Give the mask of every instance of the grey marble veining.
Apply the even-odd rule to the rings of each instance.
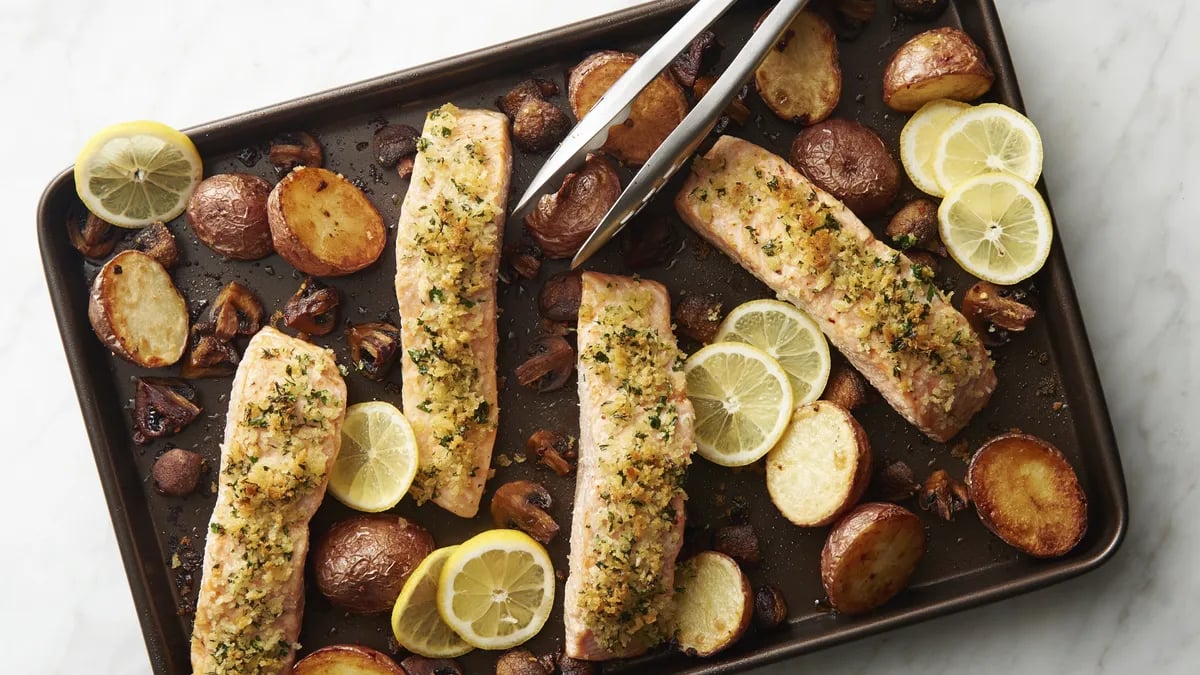
[[[997,0],[1025,101],[1045,140],[1049,189],[1118,435],[1132,504],[1132,523],[1126,543],[1112,562],[1089,575],[1040,592],[838,647],[756,672],[893,673],[1200,673],[1200,529],[1192,518],[1200,509],[1200,428],[1195,389],[1200,379],[1197,306],[1200,302],[1200,168],[1197,115],[1200,105],[1200,4],[1183,0],[1136,3],[1123,0]],[[0,353],[8,386],[0,387],[7,483],[0,492],[8,537],[0,555],[0,632],[8,653],[0,670],[17,673],[146,673],[149,668],[117,548],[59,343],[36,253],[33,216],[39,191],[99,126],[125,119],[152,118],[182,127],[493,43],[631,4],[630,0],[398,3],[385,1],[332,4],[301,0],[284,4],[223,1],[184,3],[5,0],[0,3],[0,112],[6,261]]]

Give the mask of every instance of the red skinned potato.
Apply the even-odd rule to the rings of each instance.
[[[926,541],[924,529],[919,518],[910,511],[894,504],[875,502],[860,505],[841,519],[830,531],[821,555],[821,575],[824,588],[834,609],[845,614],[856,614],[868,611],[885,603],[905,587],[925,550]]]
[[[870,481],[872,461],[870,446],[865,431],[847,410],[830,401],[817,401],[797,408],[785,434],[766,457],[767,487],[771,500],[787,519],[798,526],[811,527],[827,525],[858,502]]]
[[[152,368],[172,365],[181,358],[187,346],[189,334],[189,317],[186,302],[164,267],[152,257],[139,251],[130,250],[117,254],[103,266],[92,285],[88,308],[89,320],[97,337],[117,356],[142,367]]]
[[[615,168],[607,159],[598,155],[588,155],[581,170],[567,175],[557,193],[541,196],[534,209],[525,218],[526,229],[547,258],[560,259],[572,257],[596,228],[620,195],[621,191],[620,180]]]
[[[770,50],[755,72],[755,88],[769,108],[782,119],[808,125],[825,120],[836,107],[841,95],[842,78],[840,69],[836,34],[827,21],[813,12],[803,11],[793,21],[774,49]]]
[[[1029,434],[1009,433],[991,439],[982,446],[972,459],[967,475],[968,491],[982,523],[1008,544],[1032,556],[1046,558],[1061,556],[1069,552],[1079,543],[1087,529],[1087,502],[1074,470],[1061,452],[1048,442]]]
[[[883,98],[886,105],[900,112],[914,112],[928,102],[943,98],[966,102],[973,101],[987,92],[993,84],[994,76],[983,52],[967,34],[957,28],[943,27],[918,34],[899,47],[886,67],[883,77]]]
[[[603,150],[626,164],[638,166],[644,163],[687,114],[689,105],[682,89],[669,74],[664,72],[651,82],[634,100],[629,119],[623,124],[611,129]],[[602,51],[588,56],[571,71],[568,83],[568,98],[575,117],[581,120],[601,97],[638,59],[638,54],[613,51]]]
[[[857,122],[839,118],[828,120],[807,128],[798,134],[792,145],[789,161],[818,186],[840,200],[859,217],[870,217],[884,212],[896,196],[899,186],[900,167],[892,157],[881,137],[871,129]]]
[[[352,517],[335,523],[321,538],[313,550],[311,562],[318,590],[337,607],[356,614],[373,614],[391,610],[404,584],[415,568],[435,548],[432,536],[421,526],[395,515],[372,514]]]
[[[349,275],[374,263],[381,254],[386,242],[386,230],[381,216],[362,191],[341,175],[326,169],[302,166],[293,170],[277,184],[268,197],[267,211],[271,235],[276,249],[281,256],[300,271],[310,275],[323,277]]]
[[[704,551],[679,564],[675,574],[677,644],[680,650],[691,656],[710,656],[731,646],[746,632],[754,613],[754,594],[749,581],[736,562],[728,556],[714,551]]]
[[[295,664],[291,671],[291,675],[408,675],[390,657],[374,649],[362,645],[346,644],[329,646],[316,650]]]
[[[220,255],[237,260],[256,260],[270,255],[274,250],[267,214],[267,201],[272,188],[268,182],[256,176],[242,173],[212,175],[200,183],[188,201],[186,212],[187,221],[201,242]]]

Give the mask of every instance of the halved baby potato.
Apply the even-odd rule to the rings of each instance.
[[[613,126],[602,150],[630,166],[641,166],[687,115],[689,106],[682,87],[665,71],[649,83],[633,101],[629,118],[621,125]],[[601,51],[588,56],[571,71],[568,82],[568,98],[575,117],[580,120],[591,110],[599,99],[638,59],[638,54],[615,51]]]
[[[295,664],[291,671],[291,675],[407,675],[388,655],[363,645],[345,644],[324,647],[313,652]]]
[[[300,271],[310,275],[323,277],[347,275],[363,269],[376,261],[383,251],[386,241],[386,229],[381,216],[362,191],[341,175],[323,168],[299,167],[290,173],[274,187],[267,200],[267,214],[274,247],[281,256]]]
[[[823,586],[834,609],[845,614],[855,614],[868,611],[885,603],[905,587],[925,550],[926,538],[922,523],[914,513],[895,504],[875,502],[860,505],[841,519],[830,531],[821,555],[821,574]]]
[[[186,302],[164,267],[151,256],[136,250],[127,250],[116,255],[103,266],[93,283],[88,306],[88,317],[96,335],[116,355],[139,366],[150,368],[172,365],[180,359],[187,345],[189,317]]]
[[[1020,433],[1007,433],[987,441],[974,455],[967,473],[968,491],[982,523],[1008,544],[1032,556],[1045,558],[1065,555],[1079,543],[1087,529],[1087,502],[1075,472],[1062,453],[1050,443],[1031,435]]]
[[[754,595],[749,581],[736,562],[727,555],[713,551],[704,551],[681,563],[675,573],[676,638],[679,649],[688,655],[707,657],[733,645],[746,631],[752,618],[754,609]]]
[[[840,100],[842,83],[836,34],[827,21],[813,12],[803,10],[792,22],[782,38],[764,59],[755,72],[756,89],[769,108],[782,119],[808,125],[822,121],[831,115]]]
[[[860,499],[870,480],[872,460],[870,447],[865,431],[846,409],[834,403],[821,400],[797,408],[783,437],[766,456],[766,481],[771,500],[787,519],[798,526],[811,527],[827,525],[855,504]]]
[[[931,101],[944,98],[965,102],[973,101],[988,91],[995,78],[983,52],[967,34],[957,28],[943,27],[918,34],[899,47],[886,67],[883,77],[883,97],[885,104],[898,111],[912,112]]]

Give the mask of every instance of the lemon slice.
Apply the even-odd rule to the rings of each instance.
[[[441,619],[437,604],[437,590],[441,572],[447,559],[459,547],[451,546],[435,550],[420,563],[406,582],[397,598],[391,617],[393,633],[397,641],[407,650],[429,658],[454,658],[471,651],[472,647]]]
[[[142,227],[157,221],[167,222],[182,213],[192,193],[202,178],[203,168],[200,154],[188,136],[164,124],[150,121],[136,121],[112,125],[101,130],[88,141],[77,157],[74,172],[77,193],[87,209],[103,220],[122,227],[133,228]]]
[[[1048,256],[1054,238],[1050,213],[1043,199],[1033,186],[1019,178],[1006,173],[989,173],[970,179],[951,190],[940,205],[938,213],[940,235],[948,252],[964,270],[984,280],[1003,285],[1015,284],[1031,276],[1041,268]]]
[[[747,302],[733,309],[719,327],[714,342],[742,342],[758,348],[772,356],[786,372],[793,392],[793,403],[798,406],[812,402],[822,394],[829,376],[831,363],[827,341],[816,323],[805,313],[789,303],[767,299]]]
[[[330,473],[329,490],[335,498],[351,508],[367,512],[380,512],[394,507],[408,491],[416,474],[418,462],[418,452],[414,435],[409,422],[394,405],[381,401],[354,404],[348,408],[342,430],[342,445]]]
[[[743,466],[758,460],[774,446],[786,429],[792,413],[794,397],[787,373],[775,359],[761,349],[741,342],[717,342],[701,349],[690,357],[685,364],[687,394],[695,409],[695,431],[697,450],[702,457],[722,466]]]
[[[932,160],[941,135],[951,121],[970,106],[964,103],[948,99],[937,99],[926,104],[916,111],[903,128],[900,137],[900,156],[901,162],[912,183],[923,192],[936,197],[942,197],[944,193],[933,171]]]
[[[450,554],[441,572],[437,592],[437,606],[442,619],[469,644],[480,649],[499,650],[515,647],[537,634],[546,622],[552,609],[555,591],[554,569],[545,548],[526,534],[518,530],[498,529],[486,531],[466,541]]]
[[[1040,135],[1029,118],[1002,104],[988,103],[968,109],[952,119],[939,138],[933,157],[933,169],[937,182],[944,192],[948,192],[955,186],[975,176],[991,172],[1006,172],[1019,177],[1031,184],[1036,183],[1041,174],[1043,158],[1043,149]]]

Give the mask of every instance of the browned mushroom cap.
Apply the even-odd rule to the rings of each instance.
[[[546,511],[551,505],[551,498],[547,490],[539,484],[531,481],[521,480],[507,483],[501,486],[492,498],[490,510],[496,527],[520,529],[543,544],[547,544],[558,534],[559,526]]]
[[[539,462],[547,466],[560,476],[569,475],[574,469],[574,462],[578,455],[574,438],[552,430],[542,429],[533,433],[526,442],[526,455],[529,460]]]
[[[381,166],[388,168],[395,167],[402,158],[415,156],[417,149],[417,143],[421,133],[413,127],[405,124],[393,125],[388,124],[375,131],[372,138],[371,145],[374,157]]]
[[[503,96],[496,100],[497,107],[507,116],[511,119],[515,117],[523,104],[531,100],[543,100],[558,94],[560,89],[557,84],[550,80],[540,78],[526,79],[519,83]]]
[[[909,499],[919,491],[921,486],[915,480],[915,476],[911,468],[904,461],[897,461],[887,465],[877,476],[875,490],[881,499],[893,502],[899,502]]]
[[[325,335],[332,331],[336,325],[336,315],[340,299],[337,290],[311,277],[306,277],[296,292],[288,301],[283,310],[282,318],[286,325],[301,332],[314,335]]]
[[[966,486],[960,481],[953,478],[944,470],[937,470],[930,475],[922,486],[919,494],[918,505],[925,510],[930,510],[937,514],[942,520],[951,521],[954,513],[965,509],[971,503]]]
[[[788,613],[787,603],[782,593],[777,587],[770,585],[763,585],[758,588],[755,594],[754,617],[759,626],[764,629],[774,628],[786,620]]]
[[[680,333],[692,339],[702,343],[708,343],[714,338],[722,320],[722,301],[720,296],[715,294],[691,293],[682,298],[676,305],[674,312],[674,320]]]
[[[718,552],[726,555],[738,562],[741,566],[751,568],[756,567],[761,561],[761,555],[757,535],[752,525],[748,524],[726,526],[717,530],[714,535],[714,549]]]
[[[834,403],[846,409],[851,411],[865,404],[869,399],[871,391],[867,382],[854,368],[843,364],[833,369],[821,398]]]
[[[552,671],[537,656],[525,649],[514,649],[503,654],[497,662],[495,671],[496,675],[551,675]]]
[[[984,320],[1006,330],[1015,331],[1023,331],[1036,316],[1036,311],[1013,298],[1005,297],[1006,290],[988,282],[980,281],[973,285],[964,296],[962,308],[963,314],[970,320]]]
[[[401,336],[399,329],[391,324],[384,322],[372,322],[353,325],[347,328],[345,332],[352,362],[357,370],[369,378],[378,381],[384,378],[400,352]]]
[[[92,214],[81,209],[74,208],[69,210],[66,220],[67,231],[71,245],[83,255],[90,258],[102,258],[111,253],[118,239],[117,230],[109,223]]]
[[[179,261],[179,252],[175,238],[167,226],[158,220],[153,223],[141,229],[122,247],[142,252],[157,260],[165,269],[173,269]]]
[[[706,30],[695,37],[685,50],[679,54],[669,67],[671,73],[679,83],[685,87],[691,87],[695,84],[700,73],[708,66],[719,51],[721,47],[714,32]]]
[[[572,123],[562,110],[548,101],[540,99],[531,99],[521,104],[512,120],[513,141],[521,150],[531,153],[539,153],[549,151],[558,145],[571,129]]]
[[[898,250],[906,251],[913,248],[918,248],[933,251],[940,249],[941,245],[938,229],[937,206],[929,199],[919,198],[908,202],[893,215],[886,229],[886,233]]]
[[[613,165],[601,155],[589,155],[580,171],[567,175],[558,193],[541,196],[534,210],[525,218],[526,228],[538,243],[546,257],[553,259],[569,258],[574,254],[599,224],[621,193],[620,179]]]
[[[279,174],[286,174],[297,166],[318,167],[323,166],[323,149],[318,140],[312,135],[306,132],[286,132],[276,137],[271,143],[268,158]]]
[[[214,333],[215,328],[213,323],[197,323],[191,329],[189,350],[181,370],[181,376],[187,379],[198,379],[210,377],[221,377],[233,374],[240,359],[237,349],[226,340],[219,337]]]
[[[551,277],[544,283],[539,296],[539,310],[542,316],[551,321],[577,322],[581,301],[582,291],[581,271],[565,271]]]
[[[531,357],[516,368],[515,375],[522,385],[532,387],[539,393],[543,393],[556,390],[565,385],[574,369],[575,359],[574,350],[566,340],[560,336],[547,336],[534,343],[530,350]]]
[[[505,246],[503,252],[503,259],[506,267],[510,268],[519,277],[525,279],[532,279],[536,278],[540,270],[543,254],[536,242],[529,235],[523,234],[518,241]],[[502,269],[502,280],[508,283],[512,281],[507,269]]]
[[[192,493],[197,487],[204,465],[203,457],[197,453],[180,448],[173,448],[156,459],[151,472],[158,493],[170,496],[181,497]]]
[[[173,378],[136,378],[135,393],[135,405],[133,413],[134,431],[134,441],[143,446],[153,439],[177,433],[198,416],[202,409],[194,403],[196,395],[194,388],[184,380]]]
[[[557,660],[557,663],[560,675],[596,675],[599,671],[599,667],[593,662],[577,659],[564,655]]]
[[[261,329],[265,311],[262,304],[250,289],[235,281],[226,285],[217,296],[210,314],[213,325],[213,334],[220,340],[227,341],[238,335],[253,335]]]
[[[463,670],[459,663],[452,659],[435,659],[414,655],[408,657],[401,661],[400,665],[407,675],[463,675]]]

